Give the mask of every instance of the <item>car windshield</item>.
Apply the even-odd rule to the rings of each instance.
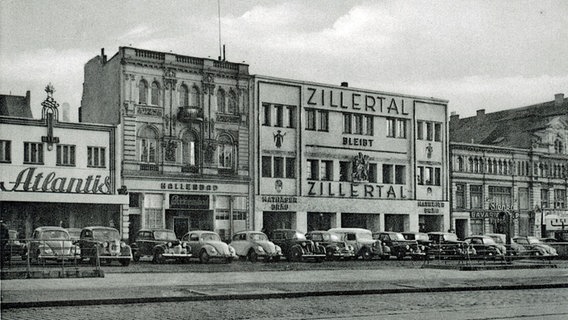
[[[174,241],[177,240],[175,233],[172,231],[155,231],[154,234],[155,239],[158,240]]]
[[[118,231],[119,230],[107,229],[94,229],[93,232],[93,238],[97,240],[104,240],[102,241],[111,240],[116,240],[120,239],[120,235]]]
[[[267,241],[268,239],[266,235],[262,233],[251,233],[250,235],[250,239],[256,241]]]
[[[493,239],[494,242],[497,243],[502,244],[504,243],[501,237],[500,236],[492,235],[491,234],[490,238]]]
[[[70,235],[66,232],[61,230],[51,230],[49,231],[44,231],[41,235],[41,239],[44,240],[68,240]]]
[[[489,237],[483,237],[483,242],[486,244],[494,245],[497,244],[495,240],[493,238]]]
[[[294,236],[294,239],[301,240],[307,240],[304,234],[297,232],[296,232]]]
[[[201,237],[203,241],[221,241],[219,235],[218,235],[215,233],[203,233]]]
[[[363,232],[358,234],[358,238],[361,240],[373,240],[372,235],[371,233]]]
[[[531,244],[537,244],[542,243],[538,238],[534,237],[527,237],[528,242]]]
[[[428,235],[423,233],[417,233],[419,234],[415,234],[415,240],[417,240],[428,241],[429,239]]]
[[[444,240],[447,241],[458,241],[457,235],[449,233],[450,234],[444,234]]]
[[[342,241],[341,240],[340,236],[336,234],[330,233],[329,236],[331,241],[336,242]]]

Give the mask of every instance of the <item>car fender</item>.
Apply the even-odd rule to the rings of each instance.
[[[303,255],[305,252],[301,245],[297,244],[293,244],[295,245],[290,246],[289,251],[290,253],[293,249],[294,251],[294,248],[298,248]]]

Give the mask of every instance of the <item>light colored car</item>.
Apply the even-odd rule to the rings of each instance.
[[[32,239],[29,243],[29,250],[30,260],[34,263],[43,263],[49,260],[62,261],[76,261],[81,258],[80,254],[81,254],[79,246],[75,245],[71,239],[69,233],[64,228],[53,226],[37,227],[33,232]]]
[[[537,238],[533,236],[522,236],[518,237],[514,237],[513,240],[514,242],[523,246],[531,255],[553,257],[558,255],[556,249],[542,242]]]
[[[511,238],[511,242],[508,246],[506,243],[506,234],[494,233],[488,233],[484,235],[491,237],[498,245],[499,245],[503,246],[504,250],[504,254],[509,255],[519,256],[522,255],[527,254],[527,251],[523,246],[516,243]]]
[[[360,228],[333,228],[328,230],[330,232],[338,235],[341,240],[353,247],[357,257],[360,257],[365,260],[369,260],[375,257],[379,257],[383,259],[387,259],[390,258],[390,248],[387,246],[383,246],[380,240],[373,239],[371,230]]]
[[[279,261],[282,256],[282,249],[269,240],[266,234],[258,231],[241,231],[234,234],[230,246],[234,248],[238,256],[247,259],[252,262],[256,262],[260,258],[266,261],[270,260]]]
[[[81,249],[81,253],[82,259],[89,259],[91,263],[95,263],[98,256],[100,263],[110,263],[113,261],[117,261],[123,266],[128,266],[132,258],[132,252],[131,247],[121,240],[120,234],[118,230],[110,227],[97,226],[87,227],[82,229],[78,243]]]
[[[182,237],[181,241],[189,247],[195,256],[199,257],[200,263],[207,263],[212,259],[219,259],[227,263],[231,263],[234,259],[238,257],[234,248],[231,246],[221,241],[220,237],[217,233],[210,231],[196,230],[198,231],[191,231],[187,233]]]

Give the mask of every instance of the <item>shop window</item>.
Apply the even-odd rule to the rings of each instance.
[[[328,181],[334,180],[333,179],[333,161],[329,160],[322,160],[321,163],[321,171],[320,176],[321,180]]]
[[[218,167],[225,169],[234,169],[234,160],[235,148],[232,142],[232,139],[226,135],[222,135],[219,139],[218,144]]]
[[[472,235],[484,234],[484,220],[482,219],[471,219],[470,222],[470,226],[471,230],[470,230]]]
[[[406,167],[401,165],[396,165],[395,168],[395,184],[405,184],[406,182]]]
[[[306,130],[316,130],[316,110],[314,109],[306,109]]]
[[[0,162],[8,163],[11,162],[11,141],[5,140],[0,140]]]
[[[417,121],[417,125],[416,132],[417,140],[423,140],[424,136],[424,122],[422,121]]]
[[[295,178],[295,165],[296,159],[294,158],[286,158],[286,178]]]
[[[322,131],[327,132],[329,131],[329,111],[319,110],[319,127],[318,131]]]
[[[221,210],[217,209],[215,213],[215,219],[218,220],[229,220],[230,216],[230,211],[228,210]]]
[[[198,162],[198,151],[196,134],[190,131],[186,131],[182,137],[182,146],[183,164],[190,166],[196,166]]]
[[[262,156],[262,177],[272,177],[272,171],[271,173],[272,167],[272,157],[268,156]]]
[[[353,114],[354,122],[354,128],[353,133],[356,134],[363,134],[363,115],[361,114],[355,114],[354,116]]]
[[[274,157],[274,177],[277,178],[283,178],[284,176],[284,158],[280,157]]]
[[[283,105],[277,105],[274,107],[276,114],[276,120],[274,126],[277,127],[283,127],[284,123]]]
[[[482,185],[470,185],[470,200],[471,208],[474,209],[482,209],[483,207],[483,189]]]
[[[233,220],[246,220],[246,211],[233,211]]]
[[[263,124],[265,126],[270,126],[271,124],[271,105],[269,104],[264,104],[262,105],[263,111],[263,117],[264,115]]]
[[[229,91],[228,104],[228,108],[227,113],[232,114],[238,114],[238,101],[236,93],[232,90]]]
[[[396,120],[392,118],[388,118],[386,119],[387,123],[387,137],[395,137],[395,133],[396,127],[395,129]]]
[[[225,96],[225,91],[221,88],[217,90],[216,101],[217,99],[217,112],[220,113],[225,113],[226,111],[225,105],[226,101]]]
[[[435,123],[434,126],[434,141],[441,141],[442,139],[442,124],[440,123]]]
[[[288,119],[288,123],[287,127],[290,128],[295,128],[296,116],[296,107],[294,106],[287,106]]]
[[[342,181],[350,181],[352,180],[351,167],[351,162],[347,161],[339,161],[340,169],[339,175],[340,174],[339,180]]]
[[[465,185],[463,184],[456,184],[456,188],[455,199],[456,208],[462,209],[465,208]]]
[[[383,183],[387,184],[391,184],[394,182],[393,175],[393,165],[387,164],[383,164],[382,167],[382,171]]]
[[[153,82],[151,86],[151,104],[154,105],[158,105],[159,103],[159,86],[157,82]]]
[[[157,163],[157,156],[158,136],[156,132],[152,127],[146,126],[140,130],[138,137],[139,153],[139,158],[141,162],[150,163]]]
[[[366,115],[365,118],[366,125],[365,132],[366,135],[373,136],[374,134],[374,116],[370,115]]]
[[[554,207],[558,209],[561,209],[566,208],[566,190],[564,189],[555,189],[554,192],[554,197],[555,195],[554,202]]]
[[[148,90],[148,84],[143,78],[139,83],[139,87],[138,85],[139,91],[139,104],[147,104],[148,102],[147,98]]]
[[[308,159],[307,162],[307,179],[310,180],[317,180],[320,178],[318,177],[319,171],[319,161],[314,159]]]
[[[163,219],[162,210],[163,198],[161,194],[146,194],[144,198],[144,214],[145,228],[163,228]]]
[[[352,115],[347,113],[344,113],[343,116],[343,133],[352,133]]]
[[[180,87],[179,92],[179,103],[181,107],[184,107],[189,106],[189,91],[188,87],[184,84],[183,83]]]
[[[368,178],[370,183],[376,183],[377,181],[377,164],[375,163],[370,163],[369,166]]]
[[[28,142],[24,142],[24,164],[43,164],[43,144],[41,143]]]
[[[549,190],[547,189],[541,189],[541,208],[550,208],[549,197]]]
[[[512,188],[510,187],[506,187],[490,186],[489,189],[489,198],[490,196],[492,202],[496,204],[497,206],[510,207],[512,203]]]
[[[74,166],[75,164],[75,146],[73,145],[63,145],[59,144],[58,146],[57,144],[56,159],[56,165],[59,166]]]

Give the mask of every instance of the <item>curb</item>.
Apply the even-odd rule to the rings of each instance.
[[[554,283],[552,284],[514,285],[495,285],[471,287],[472,286],[450,287],[415,288],[379,289],[353,290],[308,291],[296,292],[274,293],[265,293],[217,295],[204,295],[180,297],[155,297],[133,298],[105,299],[62,300],[46,301],[17,302],[1,303],[2,308],[11,309],[22,308],[45,307],[82,306],[153,303],[181,302],[227,300],[251,300],[272,299],[291,298],[314,297],[332,296],[349,295],[369,295],[415,293],[475,291],[502,290],[553,289],[564,288],[568,288],[568,283]]]

